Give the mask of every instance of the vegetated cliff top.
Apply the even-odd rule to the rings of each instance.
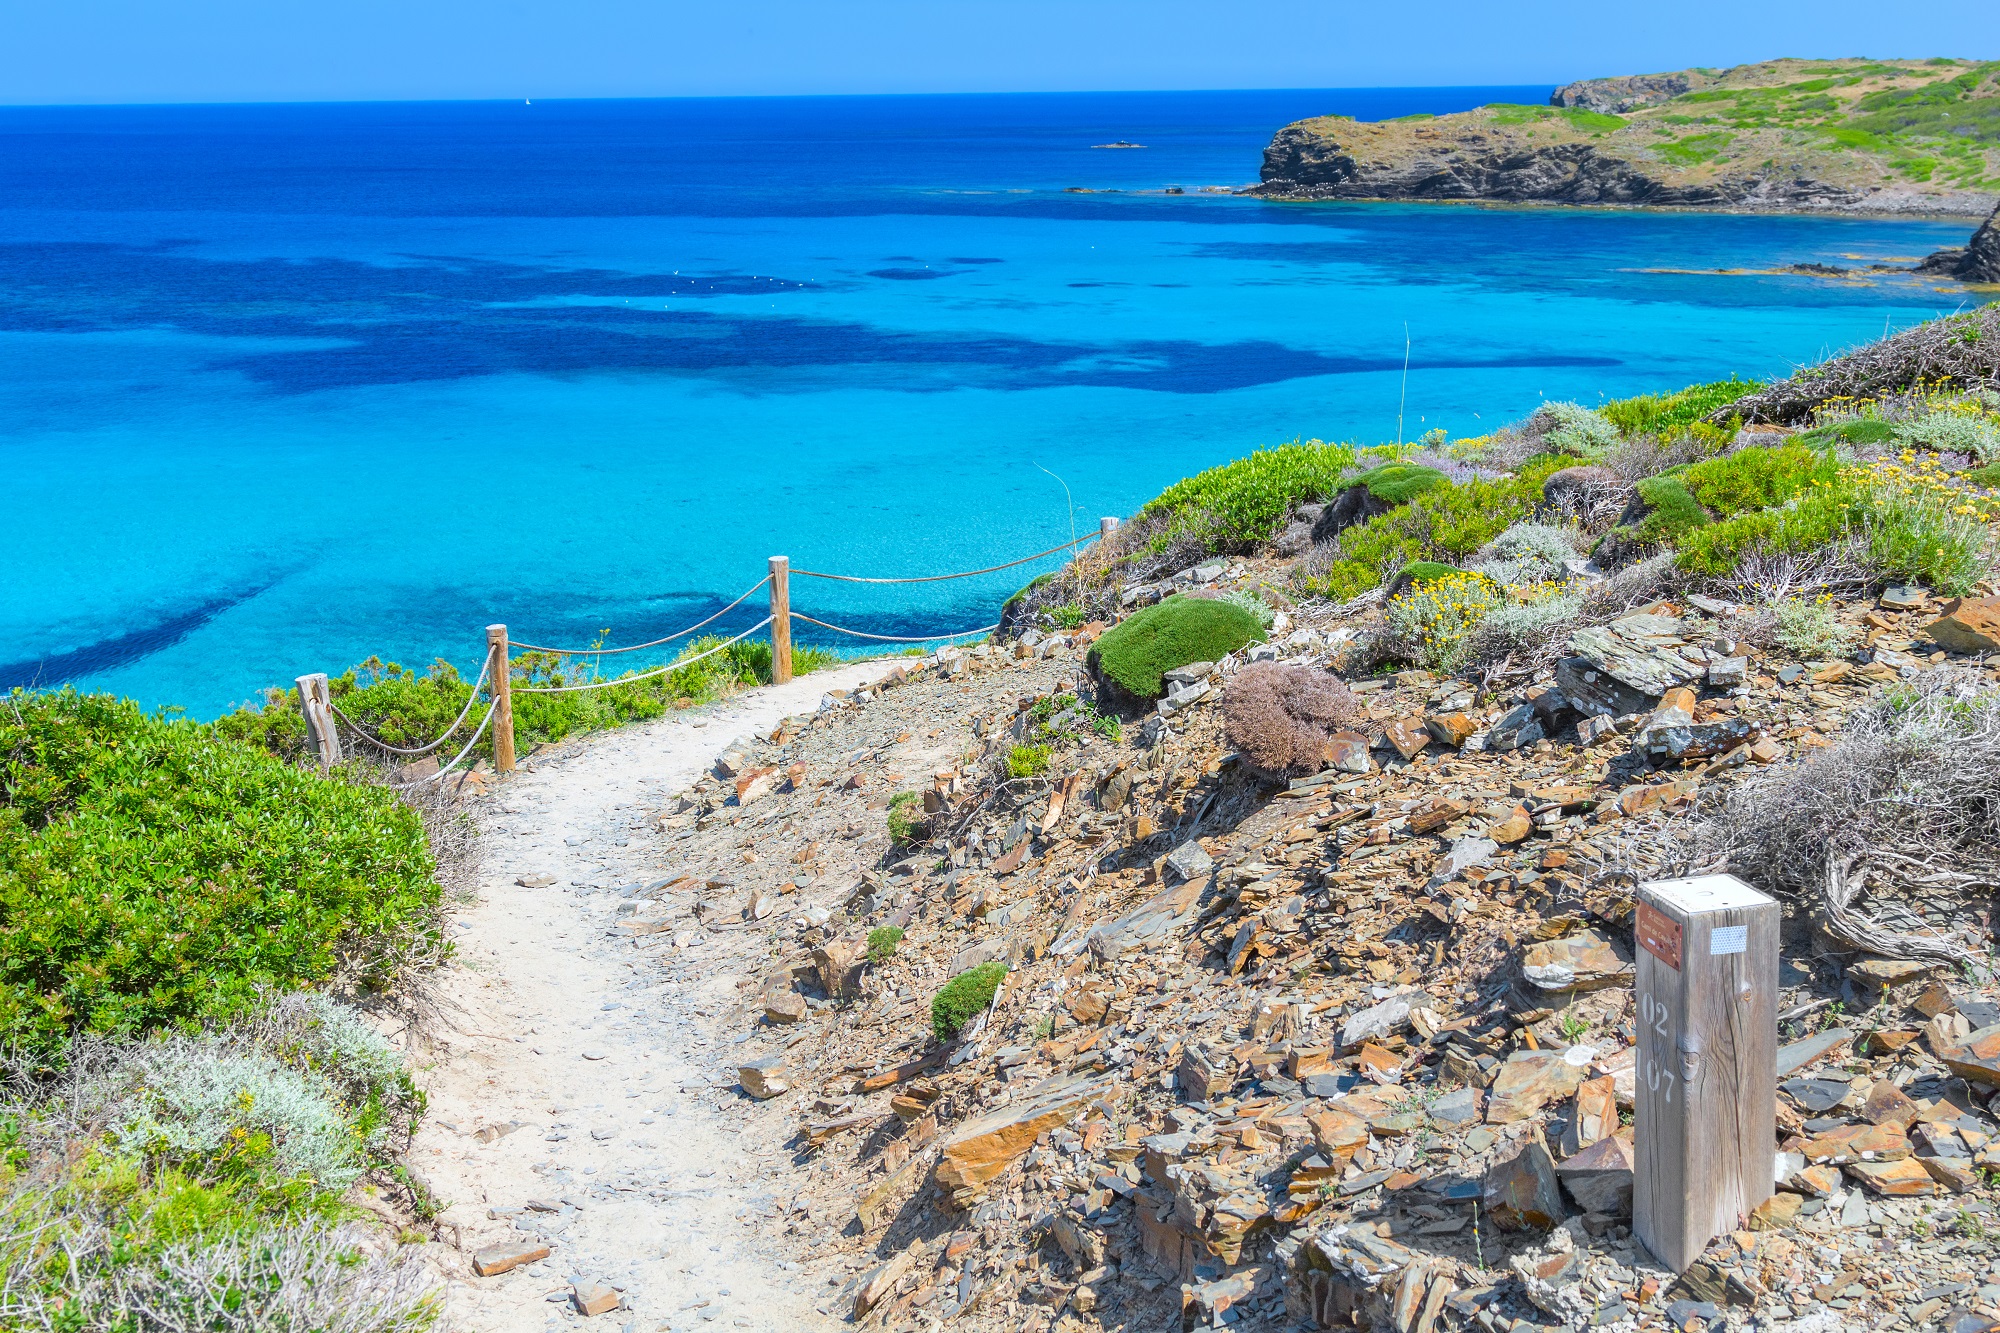
[[[1415,115],[1377,123],[1330,115],[1297,122],[1280,130],[1266,150],[1258,195],[1281,199],[1416,199],[1984,214],[2000,195],[2000,63],[1940,58],[1916,61],[1782,59],[1744,66],[1584,80],[1557,89],[1548,106],[1496,104],[1445,116]]]

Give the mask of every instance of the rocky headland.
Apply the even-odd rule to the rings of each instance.
[[[1280,129],[1266,150],[1256,196],[1281,200],[1471,201],[1787,211],[1984,215],[2000,200],[2000,63],[1941,60],[1914,62],[1780,60],[1733,68],[1586,80],[1557,89],[1547,106],[1496,104],[1446,116],[1418,115],[1375,123],[1328,115]]]

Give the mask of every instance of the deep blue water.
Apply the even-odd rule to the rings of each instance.
[[[1767,375],[1955,306],[1962,295],[1918,283],[1653,272],[1916,256],[1965,237],[1966,224],[1374,205],[1283,206],[1199,191],[1251,183],[1270,132],[1301,116],[1339,110],[1366,119],[1546,97],[1546,88],[0,110],[0,684],[70,680],[209,716],[265,685],[367,658],[476,660],[489,620],[538,642],[634,641],[676,628],[736,596],[777,552],[808,568],[892,575],[977,567],[1068,539],[1068,487],[1083,529],[1202,467],[1295,437],[1393,439],[1407,326],[1411,346],[1406,432],[1480,433],[1556,396],[1590,401],[1735,373]],[[981,626],[1030,571],[887,589],[799,581],[798,608],[883,634]],[[1145,151],[1092,150],[1121,137]]]

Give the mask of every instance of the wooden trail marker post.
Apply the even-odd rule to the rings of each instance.
[[[769,557],[769,582],[770,632],[772,648],[772,680],[774,684],[785,684],[792,680],[791,614],[789,604],[789,557],[780,555]]]
[[[1776,901],[1727,874],[1641,884],[1636,922],[1638,1033],[1636,1064],[1634,1232],[1653,1255],[1677,1273],[1687,1270],[1714,1237],[1734,1229],[1774,1189],[1779,907]]]
[[[301,707],[309,738],[315,747],[323,768],[330,769],[341,761],[342,753],[331,705],[328,677],[325,673],[312,673],[295,678],[300,694]]]
[[[512,772],[515,768],[515,736],[511,700],[511,658],[507,625],[495,624],[485,627],[489,649],[489,676],[494,703],[492,724],[495,771],[502,773]]]

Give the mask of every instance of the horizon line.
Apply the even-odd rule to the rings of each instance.
[[[848,100],[895,98],[913,99],[983,97],[1139,96],[1208,93],[1311,93],[1553,88],[1563,85],[1547,80],[1521,82],[1412,84],[1290,85],[1263,87],[1054,89],[869,92],[636,94],[622,95],[554,95],[539,99],[548,103],[705,101]],[[512,96],[398,96],[327,98],[246,98],[213,100],[0,102],[0,111],[24,110],[411,105],[512,105],[536,101],[535,93]]]

